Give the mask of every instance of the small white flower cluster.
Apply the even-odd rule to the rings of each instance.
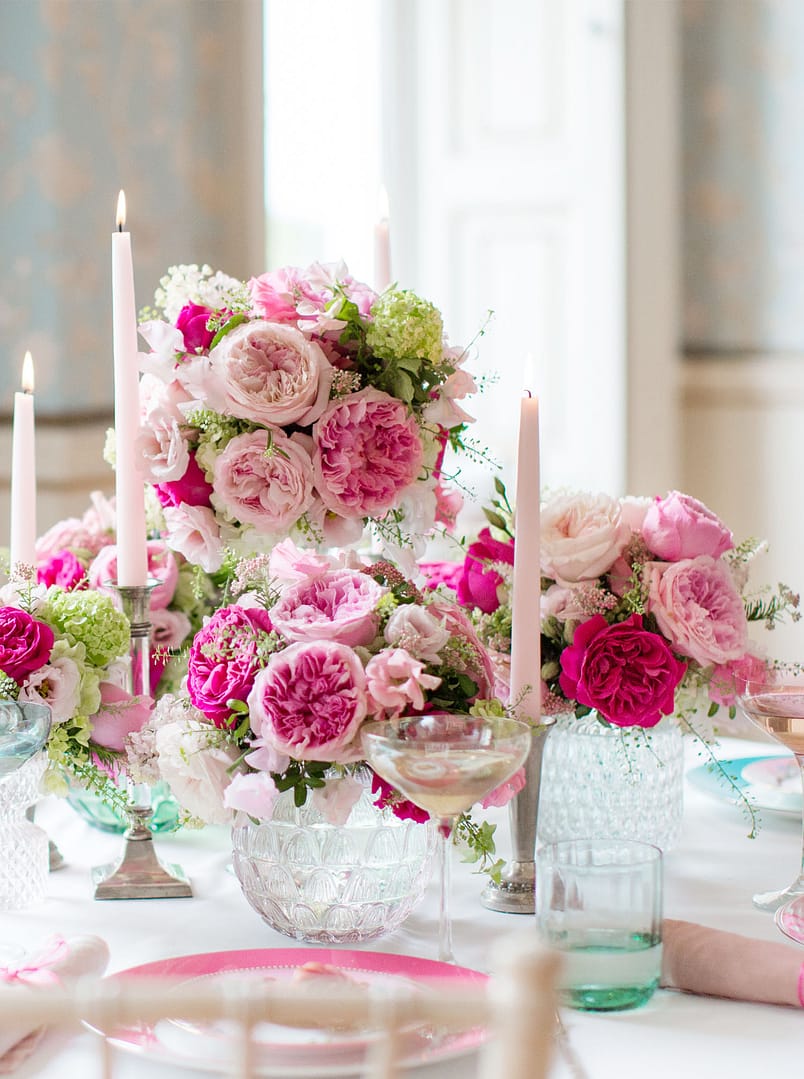
[[[200,267],[196,264],[171,266],[166,274],[162,277],[154,296],[155,306],[162,311],[167,321],[174,322],[185,305],[191,303],[207,306],[213,309],[225,308],[230,297],[242,292],[242,282],[219,271],[214,271],[207,263]]]

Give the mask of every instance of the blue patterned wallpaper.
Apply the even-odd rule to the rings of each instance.
[[[83,412],[108,408],[112,402],[110,244],[119,187],[125,187],[134,254],[138,306],[151,302],[155,286],[169,264],[204,261],[238,276],[256,269],[243,264],[248,229],[262,224],[247,221],[243,188],[245,139],[262,139],[262,132],[243,132],[244,94],[261,95],[261,86],[245,87],[242,58],[246,5],[228,0],[0,0],[0,413],[9,411],[26,347],[32,350],[36,367],[38,413]]]
[[[736,351],[783,352],[804,350],[804,2],[800,0],[683,0],[682,56],[684,344],[689,351]]]

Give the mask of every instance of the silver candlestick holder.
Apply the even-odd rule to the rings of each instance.
[[[116,863],[94,868],[92,876],[95,884],[94,899],[112,899],[187,898],[193,895],[190,882],[179,866],[164,865],[157,856],[149,823],[152,813],[148,786],[130,784],[127,792],[130,800],[127,810],[129,825],[124,835],[125,844],[122,856]],[[150,595],[154,582],[143,586],[115,586],[120,597],[122,609],[130,624],[130,663],[128,671],[128,690],[135,695],[150,695]]]
[[[504,872],[500,884],[490,882],[482,892],[480,902],[486,909],[507,913],[535,914],[535,853],[542,758],[548,729],[542,726],[534,729],[531,747],[525,766],[526,782],[524,788],[509,802],[509,821],[513,858]]]

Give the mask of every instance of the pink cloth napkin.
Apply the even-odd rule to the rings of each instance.
[[[68,985],[85,976],[99,976],[105,971],[109,958],[108,946],[100,937],[86,935],[66,940],[60,937],[54,937],[47,941],[38,953],[27,956],[18,963],[0,968],[0,1074],[8,1074],[32,1053],[44,1032],[45,1027],[33,1027],[26,1029],[13,1028],[4,1022],[2,1016],[2,993],[5,988],[26,986],[34,993],[37,987],[61,985]]]
[[[784,944],[758,940],[684,921],[665,920],[663,924],[663,955],[661,985],[697,994],[729,998],[737,1000],[804,1007],[804,949]]]

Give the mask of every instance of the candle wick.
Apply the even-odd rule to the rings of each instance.
[[[525,389],[525,393],[529,399],[533,397],[532,391],[529,389]]]
[[[119,222],[117,228],[118,226],[118,232],[122,234],[123,228],[122,222]]]

